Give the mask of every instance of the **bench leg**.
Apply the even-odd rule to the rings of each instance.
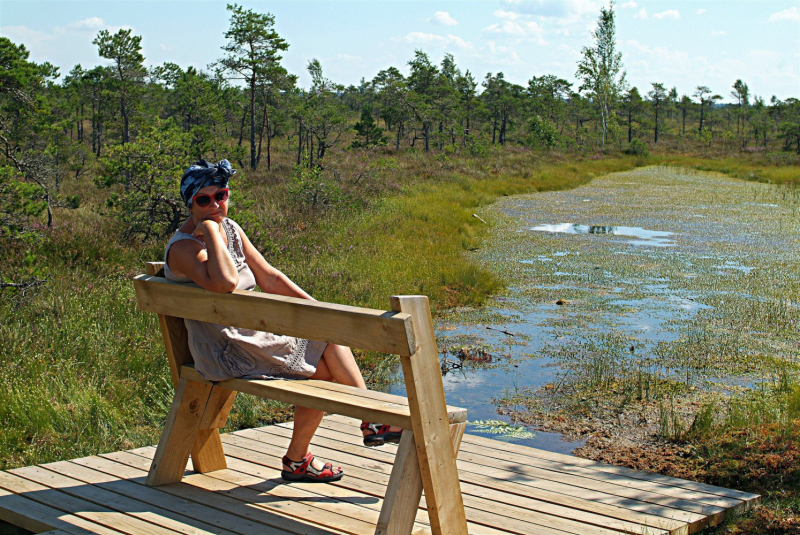
[[[228,468],[227,467],[219,432],[220,428],[224,427],[236,396],[236,392],[216,386],[212,389],[195,438],[191,453],[192,462],[194,471],[200,473],[205,473]]]
[[[423,486],[413,433],[411,430],[404,430],[397,453],[376,529],[375,535],[409,535],[412,531],[413,525],[422,495]],[[450,424],[450,432],[454,453],[457,455],[466,425],[465,423]]]
[[[189,456],[206,407],[213,386],[192,381],[182,378],[178,383],[172,405],[146,480],[147,486],[157,486],[169,483],[179,482],[182,478],[187,465]]]
[[[416,437],[415,444],[431,529],[433,535],[467,535],[467,525],[454,451],[448,430],[448,416],[428,298],[424,296],[392,296],[392,310],[411,314],[416,339],[416,353],[409,357],[401,355],[401,359],[413,430]]]

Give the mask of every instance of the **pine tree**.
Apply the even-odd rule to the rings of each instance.
[[[359,139],[353,142],[352,148],[369,147],[379,145],[385,145],[388,139],[383,135],[383,131],[376,123],[372,115],[372,108],[366,105],[362,107],[360,121],[355,124],[355,128]]]

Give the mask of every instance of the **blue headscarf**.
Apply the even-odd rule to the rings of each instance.
[[[226,188],[230,179],[236,172],[231,166],[230,162],[225,158],[216,164],[212,164],[203,159],[200,159],[189,167],[183,175],[181,181],[180,192],[183,200],[187,207],[191,207],[192,199],[200,189],[210,186],[216,186],[220,188]]]

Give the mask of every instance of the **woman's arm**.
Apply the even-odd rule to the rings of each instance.
[[[242,229],[237,225],[243,244],[243,249],[246,261],[253,273],[258,287],[264,292],[292,297],[296,297],[313,300],[313,298],[293,282],[283,273],[269,264],[252,244]]]
[[[203,288],[215,292],[225,293],[233,291],[238,284],[239,280],[238,272],[222,238],[219,224],[207,219],[199,224],[192,235],[197,236],[202,235],[206,245],[206,249],[193,240],[181,240],[173,244],[170,248],[167,259],[171,271],[179,276],[186,276]]]

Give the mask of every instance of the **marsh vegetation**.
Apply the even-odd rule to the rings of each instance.
[[[443,318],[441,339],[481,345],[489,352],[506,353],[515,366],[474,371],[471,378],[449,384],[456,397],[483,382],[483,391],[502,392],[493,398],[498,409],[510,421],[564,437],[577,455],[763,493],[767,506],[750,519],[727,527],[732,533],[766,521],[778,534],[798,530],[792,512],[799,506],[800,474],[797,469],[797,430],[800,419],[800,369],[797,236],[800,231],[799,196],[796,187],[755,184],[685,168],[658,165],[609,175],[568,191],[519,196],[501,200],[478,215],[499,225],[480,251],[472,252],[478,262],[508,282],[509,289],[482,311],[453,313]]]

